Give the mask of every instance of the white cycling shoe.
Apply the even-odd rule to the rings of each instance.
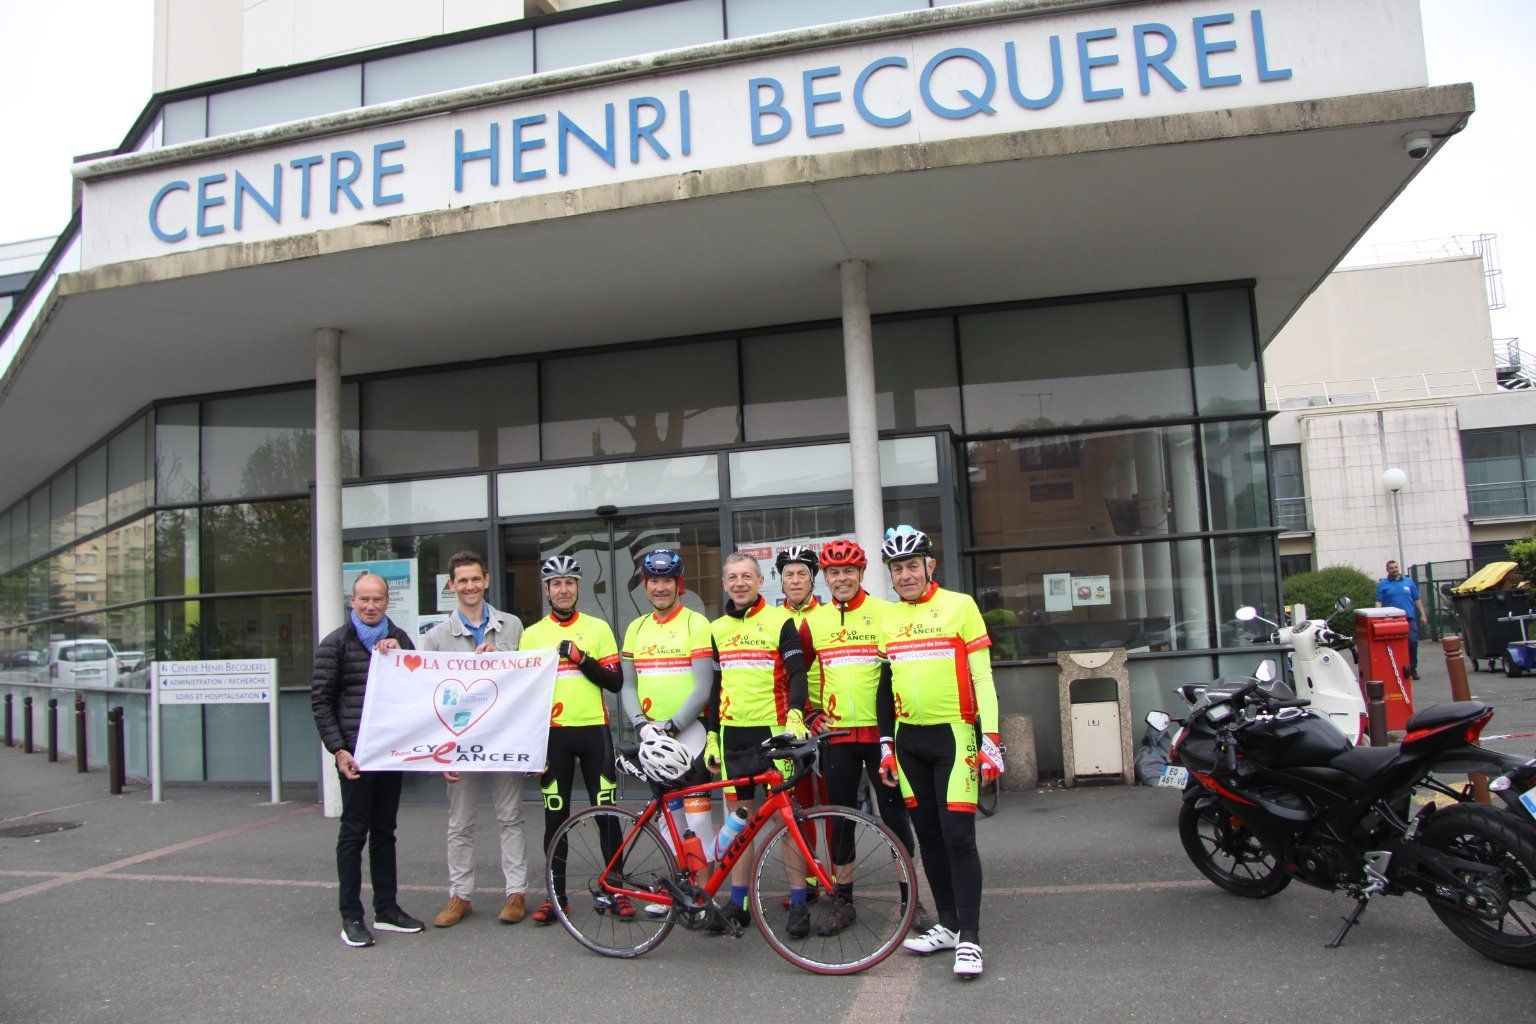
[[[978,944],[971,942],[959,942],[955,947],[955,955],[953,971],[956,976],[964,980],[969,980],[981,976],[983,972],[983,961],[982,950]]]
[[[926,931],[903,941],[903,947],[910,952],[924,956],[945,950],[957,949],[958,933],[940,924],[936,925]]]

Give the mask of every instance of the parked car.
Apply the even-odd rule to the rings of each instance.
[[[84,639],[71,641],[54,641],[49,644],[39,682],[45,685],[111,687],[120,685],[119,656],[109,641],[102,639]]]

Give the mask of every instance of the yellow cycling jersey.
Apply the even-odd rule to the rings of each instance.
[[[814,594],[808,600],[806,606],[800,609],[791,608],[787,602],[781,603],[781,607],[788,613],[802,636],[802,645],[804,645],[807,637],[804,626],[811,613],[821,607],[825,607]],[[821,666],[808,661],[806,667],[808,690],[808,703],[812,710],[822,710],[821,697]]]
[[[827,727],[835,729],[854,729],[877,726],[876,697],[882,662],[880,652],[883,624],[892,604],[861,591],[844,607],[835,603],[818,606],[805,620],[811,649],[806,654],[818,664],[820,706],[827,718]]]
[[[612,630],[604,620],[577,612],[567,623],[550,615],[527,627],[520,638],[519,649],[526,650],[557,648],[562,641],[569,640],[584,654],[611,669],[617,669],[619,657]],[[565,659],[559,659],[549,724],[553,727],[568,727],[607,724],[609,719],[601,688],[589,680],[576,665]]]
[[[666,615],[647,614],[633,621],[626,631],[621,653],[622,658],[632,662],[636,675],[636,693],[642,713],[650,720],[671,718],[678,712],[693,689],[692,663],[695,658],[709,658],[713,655],[710,623],[703,615],[679,603]]]
[[[790,706],[789,680],[780,650],[783,628],[791,615],[781,607],[770,607],[760,596],[756,604],[740,617],[725,615],[713,621],[711,628],[721,671],[719,719],[723,726],[783,726]]]
[[[890,663],[897,721],[918,725],[980,722],[985,733],[997,732],[997,699],[989,661],[983,657],[973,669],[970,655],[991,646],[978,606],[971,597],[931,585],[918,602],[894,602],[886,614],[880,650]]]

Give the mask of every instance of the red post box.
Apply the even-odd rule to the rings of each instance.
[[[1363,697],[1366,682],[1374,678],[1383,682],[1388,730],[1405,732],[1407,721],[1415,712],[1409,673],[1410,661],[1408,645],[1409,622],[1402,610],[1395,608],[1365,608],[1355,610],[1355,637],[1358,656],[1358,674]]]

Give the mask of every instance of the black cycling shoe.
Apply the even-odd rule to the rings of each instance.
[[[791,905],[788,911],[786,933],[792,938],[798,939],[807,937],[810,932],[810,908],[807,904]]]
[[[387,910],[375,911],[375,928],[380,930],[410,934],[424,931],[425,925],[396,906]]]
[[[743,929],[750,928],[752,924],[752,918],[750,910],[745,905],[731,905],[724,909],[723,916],[730,922]]]
[[[343,928],[340,934],[341,939],[346,945],[356,948],[372,946],[375,941],[373,934],[361,919],[351,919],[343,921]]]

